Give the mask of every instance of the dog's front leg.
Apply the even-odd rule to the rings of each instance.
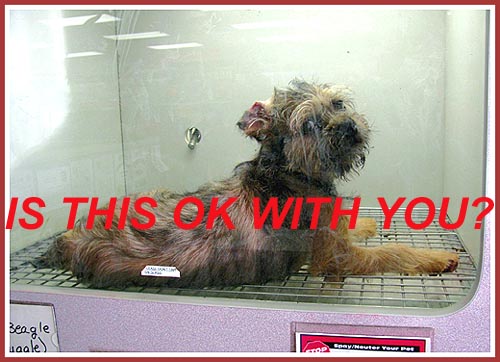
[[[342,272],[347,262],[351,260],[352,251],[353,247],[351,241],[348,228],[349,220],[347,217],[341,217],[335,230],[330,229],[327,225],[315,230],[313,235],[311,256],[310,271],[313,275],[335,275],[339,276],[345,274]]]
[[[313,275],[369,275],[388,272],[410,274],[452,272],[457,268],[459,259],[456,253],[440,250],[412,248],[401,244],[391,243],[375,247],[361,247],[352,244],[351,240],[360,240],[375,235],[374,227],[377,225],[373,219],[359,219],[357,227],[352,230],[348,229],[348,219],[344,218],[339,224],[336,230],[330,230],[326,227],[316,230],[313,241],[311,265],[310,270]]]
[[[349,236],[352,241],[363,241],[369,238],[377,235],[377,223],[375,219],[371,218],[357,218],[355,229],[349,230]]]
[[[393,243],[389,243],[381,246],[371,248],[365,247],[352,247],[352,260],[344,266],[344,271],[348,274],[371,274],[388,272],[410,274],[452,272],[458,267],[458,254],[442,250],[437,250],[417,248],[412,248],[405,245]]]
[[[388,272],[408,274],[431,273],[452,272],[457,268],[458,262],[458,254],[442,250],[437,250],[418,248],[412,248],[405,245],[393,243],[371,248],[354,246],[351,249],[352,259],[344,264],[343,268],[343,272],[347,274],[372,274]],[[370,218],[361,218],[357,220],[356,229],[348,230],[352,241],[363,241],[370,237],[376,236],[377,224],[375,220]]]

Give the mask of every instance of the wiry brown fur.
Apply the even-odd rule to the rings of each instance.
[[[278,197],[281,206],[290,197],[338,197],[333,181],[344,177],[364,164],[369,138],[369,128],[363,117],[356,112],[345,89],[294,81],[289,88],[276,90],[270,100],[256,103],[243,116],[237,125],[249,136],[260,142],[260,150],[254,159],[237,166],[232,177],[221,182],[209,184],[190,194],[182,194],[159,190],[133,196],[132,201],[141,196],[149,196],[156,200],[158,207],[149,209],[156,215],[156,225],[146,230],[138,230],[128,223],[123,230],[117,228],[120,209],[116,210],[112,229],[105,229],[105,217],[98,217],[93,229],[85,229],[85,219],[57,239],[40,261],[53,267],[68,269],[81,280],[95,287],[122,286],[132,284],[189,287],[221,286],[264,282],[280,279],[309,261],[313,274],[369,274],[381,272],[432,273],[455,270],[458,260],[456,254],[443,251],[413,249],[397,244],[389,244],[375,248],[362,248],[352,243],[376,234],[375,220],[359,219],[356,230],[347,230],[348,219],[343,217],[335,231],[330,229],[332,205],[323,205],[317,230],[308,230],[312,213],[312,204],[304,203],[298,230],[291,230],[291,217],[287,218],[282,228],[275,231],[268,220],[262,229],[255,229],[253,222],[253,199],[259,197],[263,206],[273,197]],[[231,197],[238,199],[226,210],[236,229],[230,230],[219,217],[211,230],[207,228],[206,214],[199,226],[191,230],[183,230],[173,223],[173,211],[178,202],[186,196],[194,196],[202,200],[207,207],[215,196],[219,199],[219,206]],[[146,265],[175,266],[181,273],[181,278],[141,277],[141,271]],[[187,223],[195,219],[198,209],[189,203],[183,210],[182,219]],[[143,216],[129,210],[128,218],[143,220]]]

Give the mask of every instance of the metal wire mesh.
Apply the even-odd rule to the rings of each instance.
[[[448,306],[465,298],[473,285],[477,274],[474,261],[465,248],[458,233],[441,227],[436,218],[430,226],[423,230],[409,229],[404,220],[404,210],[399,210],[393,218],[391,228],[382,230],[384,215],[379,208],[361,208],[359,216],[375,218],[379,226],[379,235],[362,243],[370,248],[389,242],[395,242],[421,248],[441,249],[457,252],[460,258],[459,268],[454,272],[435,275],[420,275],[412,276],[397,274],[347,276],[341,280],[329,281],[328,277],[317,277],[310,275],[306,264],[300,270],[281,281],[268,283],[261,285],[243,285],[235,287],[194,289],[131,287],[120,289],[109,289],[131,292],[204,297],[219,297],[309,303],[383,306],[413,308],[440,308]],[[46,250],[52,239],[48,238],[10,255],[10,278],[11,284],[39,285],[69,288],[89,288],[66,271],[49,269],[36,269],[30,262]],[[412,219],[416,222],[422,222],[427,216],[427,211],[415,209],[412,214]]]

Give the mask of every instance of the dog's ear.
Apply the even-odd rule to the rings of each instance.
[[[265,135],[267,127],[267,121],[261,118],[244,118],[237,123],[239,127],[247,136],[255,138],[259,140]]]
[[[270,126],[270,121],[269,117],[265,112],[264,108],[261,102],[256,102],[250,110],[246,111],[240,120],[237,124],[238,126],[247,136],[252,137],[259,141],[261,141],[265,139],[268,133]]]

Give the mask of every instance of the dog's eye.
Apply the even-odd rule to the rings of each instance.
[[[311,133],[315,133],[323,128],[323,125],[314,117],[310,117],[303,123],[302,128],[302,133],[306,135]]]
[[[338,101],[334,101],[333,100],[332,105],[335,110],[344,110],[345,108],[344,104],[342,100],[336,100]]]

